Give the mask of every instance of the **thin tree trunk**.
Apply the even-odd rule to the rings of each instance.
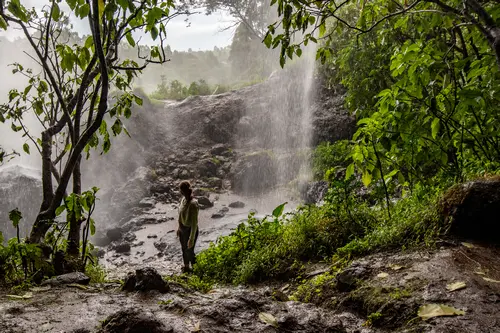
[[[75,214],[71,214],[70,221],[68,237],[68,243],[67,254],[72,257],[77,258],[79,255],[80,233],[81,220],[76,218]],[[73,172],[73,193],[77,195],[81,195],[81,167],[80,169],[81,161],[81,155],[75,166]]]
[[[42,181],[43,197],[40,212],[46,211],[51,205],[54,195],[52,179],[52,159],[51,161],[52,153],[52,136],[47,131],[43,131],[41,137],[42,135]],[[41,239],[45,236],[46,231],[50,228],[50,221],[40,213],[37,217],[30,234],[29,241],[31,243],[39,243]]]

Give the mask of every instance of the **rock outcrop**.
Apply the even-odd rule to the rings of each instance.
[[[500,245],[500,225],[498,218],[500,215],[500,177],[489,179],[481,179],[452,187],[443,197],[440,201],[439,206],[440,212],[447,222],[451,224],[449,234],[467,239],[492,242]]]
[[[173,332],[172,328],[167,326],[157,319],[151,314],[139,311],[140,310],[129,308],[131,309],[125,309],[109,316],[102,324],[102,328],[96,332],[101,333],[137,333],[141,332],[156,333],[166,333]]]
[[[154,268],[148,267],[136,270],[135,274],[133,273],[129,273],[126,278],[123,285],[122,290],[127,291],[138,291],[145,292],[155,290],[164,293],[169,290],[169,286],[162,278]]]
[[[16,236],[16,231],[9,219],[9,212],[16,208],[21,212],[23,217],[20,222],[20,234],[22,238],[29,233],[32,225],[38,213],[41,202],[42,194],[42,190],[41,175],[39,171],[19,166],[9,166],[0,170],[0,230],[3,234],[4,238],[8,239]]]

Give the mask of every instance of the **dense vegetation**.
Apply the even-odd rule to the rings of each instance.
[[[309,43],[318,43],[317,59],[321,62],[328,84],[344,86],[347,90],[346,106],[359,122],[353,140],[321,144],[315,151],[314,170],[316,177],[328,180],[330,188],[323,207],[304,207],[294,214],[260,220],[251,217],[230,236],[222,238],[201,254],[195,273],[211,282],[246,283],[273,278],[299,276],[303,261],[346,258],[392,248],[402,249],[420,245],[430,245],[449,229],[437,212],[436,205],[444,190],[456,183],[499,172],[500,164],[500,126],[498,122],[500,94],[500,5],[493,1],[353,1],[300,2],[285,0],[274,0],[280,16],[278,23],[270,26],[263,42],[269,47],[281,49],[281,65],[302,54],[302,48]]]

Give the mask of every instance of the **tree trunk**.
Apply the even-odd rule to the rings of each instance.
[[[54,195],[52,180],[52,159],[51,161],[52,153],[52,136],[47,131],[43,131],[41,137],[42,135],[42,179],[43,197],[39,215],[37,217],[30,234],[29,243],[40,243],[40,241],[45,235],[45,234],[50,227],[50,219],[49,219],[41,213],[47,210],[51,205]]]
[[[77,258],[79,254],[80,232],[81,220],[76,218],[76,217],[73,213],[70,218],[70,223],[68,237],[68,243],[67,254],[72,257]],[[73,172],[73,193],[81,196],[81,155],[75,166]]]

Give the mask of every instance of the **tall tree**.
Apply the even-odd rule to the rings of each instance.
[[[110,149],[110,129],[113,134],[118,135],[124,130],[121,117],[129,117],[133,103],[142,104],[141,99],[131,93],[131,81],[150,64],[166,62],[163,43],[166,38],[166,24],[173,18],[186,12],[174,11],[174,0],[162,2],[155,0],[65,0],[70,12],[66,15],[61,8],[62,0],[49,0],[40,11],[26,8],[19,0],[0,0],[0,29],[20,28],[31,47],[30,55],[38,64],[41,69],[26,69],[20,64],[16,64],[16,71],[28,76],[29,84],[23,91],[11,90],[8,103],[2,106],[1,110],[4,117],[11,120],[13,131],[23,131],[40,153],[42,160],[43,199],[29,238],[29,243],[40,243],[51,226],[72,179],[72,192],[78,196],[81,192],[81,161],[83,153],[99,146],[106,152]],[[126,59],[121,59],[120,44],[126,41],[133,47],[139,46],[133,36],[138,32],[150,34],[153,40],[159,41],[159,46],[139,48],[141,63]],[[67,35],[70,14],[86,23],[91,34],[80,44],[69,45]],[[68,254],[77,255],[80,241],[80,231],[82,220],[70,215]],[[25,114],[33,114],[40,122],[44,129],[38,139],[24,125]],[[55,142],[64,142],[64,148],[56,155],[54,149]],[[60,175],[54,166],[58,163],[63,163]],[[25,144],[24,149],[29,154],[30,145]],[[108,127],[106,119],[114,123]],[[110,94],[113,89],[118,93]]]
[[[262,40],[266,32],[274,13],[270,9],[270,0],[183,0],[192,6],[205,8],[208,15],[218,10],[227,10],[231,16],[235,18],[235,22],[227,27],[225,28],[228,29],[239,26],[241,24],[245,26],[246,30],[250,32],[250,36],[254,39]]]

